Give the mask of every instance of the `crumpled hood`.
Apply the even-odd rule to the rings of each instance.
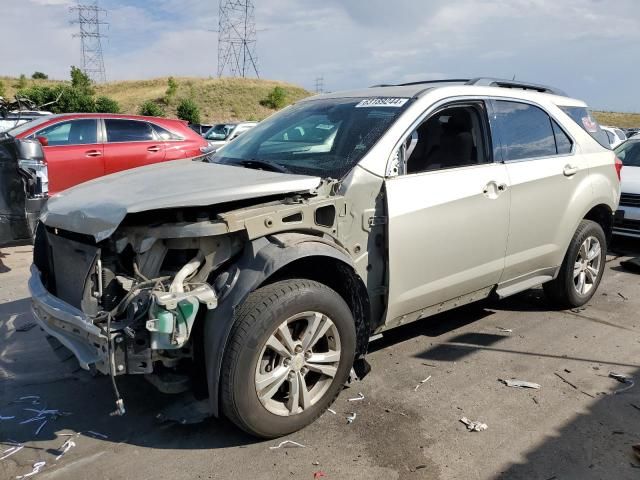
[[[182,207],[205,206],[252,198],[258,198],[278,194],[310,192],[320,184],[321,178],[249,169],[239,167],[186,160],[150,165],[117,173],[81,184],[51,197],[41,215],[41,221],[48,226],[93,236],[97,242],[111,236],[127,214],[153,210]]]

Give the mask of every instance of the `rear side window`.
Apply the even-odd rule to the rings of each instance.
[[[47,138],[49,146],[80,145],[85,144],[93,144],[97,143],[97,120],[93,119],[78,119],[54,124],[39,131],[34,135]]]
[[[556,141],[550,117],[541,109],[535,106],[523,103],[504,101],[494,101],[495,113],[494,124],[499,133],[503,148],[503,160],[508,161],[548,156],[557,155]]]
[[[183,140],[184,138],[166,129],[155,124],[152,124],[153,128],[159,137],[163,140]]]
[[[581,127],[590,134],[591,137],[595,139],[598,143],[604,147],[609,148],[609,144],[607,136],[602,129],[591,113],[586,107],[564,106],[558,106],[562,110],[570,117]]]
[[[111,143],[116,142],[126,142],[149,141],[153,141],[154,137],[152,127],[148,122],[122,119],[105,119],[105,123],[107,135],[107,142]]]
[[[561,155],[571,153],[573,144],[571,140],[568,136],[555,120],[551,120],[554,134],[556,142],[557,153]]]

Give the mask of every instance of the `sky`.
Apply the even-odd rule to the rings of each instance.
[[[555,86],[599,109],[640,113],[640,97],[637,78],[640,72],[636,59],[640,53],[640,4],[634,0],[254,0],[258,34],[257,51],[260,77],[285,81],[314,90],[316,77],[323,77],[325,90],[333,91],[379,84],[443,78],[470,78],[481,76],[512,78]],[[155,78],[161,75],[215,77],[217,69],[217,44],[218,0],[99,0],[100,6],[108,10],[108,37],[102,42],[108,80]],[[80,65],[80,40],[72,37],[79,27],[70,23],[73,0],[1,0],[0,75],[30,74],[39,69],[53,78],[68,78],[69,65]]]

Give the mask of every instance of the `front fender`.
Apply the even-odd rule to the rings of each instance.
[[[204,351],[210,407],[215,416],[219,416],[219,383],[224,352],[233,326],[235,310],[246,298],[250,293],[256,289],[275,273],[293,261],[312,256],[326,257],[336,259],[354,269],[352,259],[341,247],[316,236],[298,233],[285,233],[256,239],[247,244],[239,261],[223,274],[227,279],[217,308],[207,312],[204,328]]]

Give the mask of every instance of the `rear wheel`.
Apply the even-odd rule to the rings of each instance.
[[[350,309],[341,296],[325,285],[308,280],[292,279],[268,285],[250,294],[238,312],[229,345],[225,352],[221,384],[223,413],[247,433],[267,438],[285,435],[304,427],[320,416],[333,401],[346,381],[354,359],[356,342],[355,325]]]
[[[606,238],[601,226],[595,222],[588,220],[583,220],[576,231],[569,247],[557,278],[543,285],[544,291],[549,300],[558,306],[567,308],[578,307],[587,303],[592,297],[597,289],[604,272],[606,249]]]

